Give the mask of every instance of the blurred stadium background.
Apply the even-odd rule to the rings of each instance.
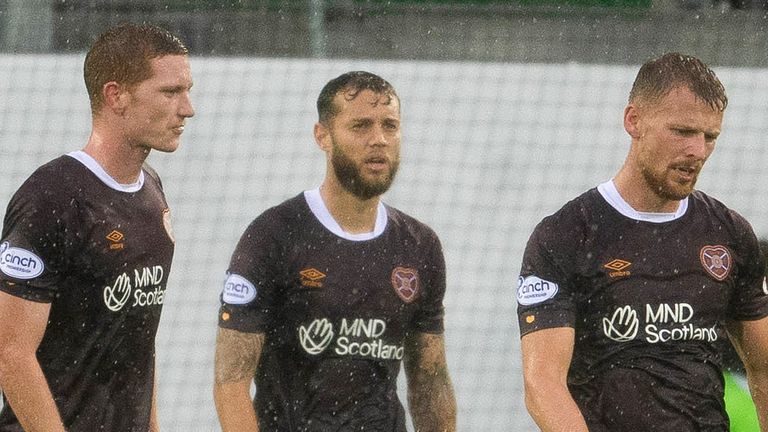
[[[366,69],[384,76],[396,86],[403,102],[403,162],[400,175],[385,200],[430,224],[442,238],[448,265],[446,334],[449,363],[459,404],[460,431],[535,431],[523,405],[519,345],[514,296],[522,250],[534,224],[577,194],[611,177],[622,163],[629,140],[622,128],[621,113],[639,63],[669,50],[697,55],[716,69],[731,97],[718,147],[698,185],[748,217],[760,237],[768,237],[768,201],[761,199],[768,176],[768,121],[768,21],[762,0],[685,0],[353,1],[254,1],[0,0],[0,207],[4,210],[13,192],[38,165],[85,144],[91,121],[82,75],[83,54],[93,37],[112,23],[148,21],[168,28],[184,38],[192,53],[196,117],[189,121],[180,150],[174,155],[153,154],[149,160],[161,173],[174,217],[177,250],[157,342],[161,424],[166,431],[218,431],[211,394],[214,337],[219,294],[230,253],[246,225],[261,211],[321,182],[324,156],[313,144],[314,102],[323,83],[347,70]]]

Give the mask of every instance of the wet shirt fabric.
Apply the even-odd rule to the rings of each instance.
[[[567,327],[575,328],[575,347],[567,383],[591,431],[728,431],[728,419],[724,407],[720,352],[716,343],[726,337],[724,323],[730,320],[755,320],[768,315],[768,300],[763,283],[764,261],[752,229],[742,217],[707,195],[697,191],[681,202],[683,210],[664,221],[651,221],[632,216],[628,204],[612,206],[606,200],[622,201],[611,182],[587,192],[538,224],[525,251],[517,294],[519,327],[522,335],[546,328]]]
[[[68,431],[148,431],[154,379],[154,344],[174,248],[170,226],[170,216],[161,185],[153,171],[146,167],[138,184],[127,186],[117,184],[84,152],[73,152],[42,166],[21,186],[9,203],[0,240],[0,291],[32,301],[50,303],[49,320],[37,356],[65,425]],[[0,417],[0,431],[22,431],[6,399]]]
[[[255,404],[262,432],[342,431],[405,432],[405,412],[396,392],[396,383],[407,335],[415,333],[442,333],[445,272],[442,250],[435,233],[425,225],[395,209],[381,204],[375,232],[369,236],[344,234],[331,218],[317,190],[309,191],[263,213],[247,228],[233,254],[222,298],[219,326],[244,332],[263,332],[266,336],[256,379]]]

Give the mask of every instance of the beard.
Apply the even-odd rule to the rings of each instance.
[[[668,178],[664,172],[659,173],[647,168],[642,170],[642,174],[647,184],[656,195],[663,199],[673,201],[678,201],[687,197],[693,192],[697,179],[697,175],[690,182],[683,184],[677,183]]]
[[[390,170],[383,178],[379,179],[369,180],[363,177],[361,167],[355,164],[334,141],[331,162],[336,176],[342,186],[346,190],[361,200],[367,200],[383,194],[390,188],[399,167],[399,158],[397,158],[390,163]]]

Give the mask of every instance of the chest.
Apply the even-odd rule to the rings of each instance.
[[[73,244],[68,249],[67,283],[72,291],[82,291],[82,295],[97,300],[88,303],[108,313],[114,313],[160,307],[164,300],[165,289],[174,249],[170,213],[161,192],[148,188],[136,194],[119,193],[82,198],[78,203],[78,216],[76,226],[67,228]]]
[[[589,329],[586,334],[600,335],[600,340],[624,341],[642,338],[650,343],[675,340],[716,340],[718,323],[727,318],[742,260],[732,239],[722,230],[680,226],[658,228],[645,226],[625,230],[620,234],[610,230],[591,239],[594,252],[580,263],[581,269],[576,279],[578,304],[584,319],[580,325]]]
[[[384,360],[400,360],[403,354],[403,342],[419,312],[423,300],[430,285],[431,272],[426,253],[418,247],[410,247],[408,243],[385,237],[367,242],[354,242],[338,239],[300,241],[287,251],[281,278],[285,282],[278,288],[279,322],[280,332],[291,336],[298,350],[313,356],[322,353],[326,355]]]
[[[391,246],[387,238],[381,241],[367,242],[331,241],[300,245],[289,253],[284,276],[286,283],[282,290],[285,294],[283,300],[287,308],[298,314],[319,313],[332,317],[377,318],[392,320],[410,315],[424,293],[429,266],[423,254],[417,249]]]
[[[733,239],[721,230],[704,227],[688,227],[681,224],[673,226],[637,226],[619,232],[612,230],[597,233],[590,241],[592,253],[583,260],[577,282],[582,288],[581,292],[585,300],[597,307],[632,304],[673,304],[688,303],[703,311],[708,308],[715,309],[726,306],[738,272],[739,257]]]

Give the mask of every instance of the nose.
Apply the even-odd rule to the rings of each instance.
[[[704,160],[707,158],[715,142],[710,143],[704,133],[698,133],[686,140],[686,156],[689,157]]]
[[[371,135],[369,142],[371,146],[385,146],[389,144],[389,140],[386,132],[384,126],[379,125],[372,128]]]
[[[195,115],[195,111],[191,101],[191,99],[189,91],[185,91],[182,96],[179,108],[179,115],[180,115],[186,118],[192,117]]]

